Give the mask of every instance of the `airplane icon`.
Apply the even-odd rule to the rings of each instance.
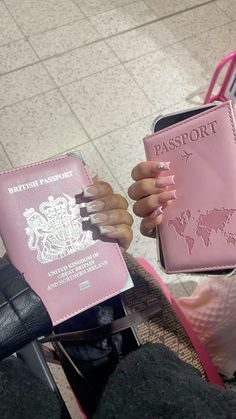
[[[189,153],[184,150],[183,149],[184,154],[182,155],[181,156],[182,159],[187,161],[185,162],[187,163],[189,159],[189,158],[192,154],[193,153]]]

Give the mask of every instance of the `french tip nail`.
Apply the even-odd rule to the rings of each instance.
[[[168,186],[173,185],[175,184],[174,177],[174,175],[170,175],[172,176],[160,176],[156,178],[155,182],[155,186],[158,187],[164,187]]]
[[[177,199],[177,195],[176,190],[173,190],[166,192],[169,193],[170,198],[168,199]]]
[[[153,167],[154,172],[155,171],[164,170],[170,170],[170,162],[160,162],[156,163]]]
[[[91,224],[93,225],[98,223],[98,220],[96,218],[96,214],[91,214],[90,216],[89,214],[89,219]]]
[[[170,161],[166,162],[167,169],[169,170],[170,168]]]
[[[160,164],[160,169],[167,170],[171,169],[170,168],[170,162],[168,161],[166,162],[162,162],[158,163]]]
[[[94,205],[88,205],[91,203],[85,203],[85,207],[87,211],[88,215],[89,214],[95,211],[94,207],[92,206]]]
[[[150,216],[150,219],[154,219],[163,213],[163,206],[158,207],[156,210],[154,210]]]
[[[102,201],[98,200],[93,200],[89,202],[86,202],[85,205],[86,209],[88,213],[88,214],[101,211],[104,209],[105,205],[106,204]]]
[[[94,197],[92,196],[94,195],[85,190],[83,190],[83,196],[86,198]]]
[[[96,196],[96,195],[98,191],[97,187],[95,186],[89,186],[83,189],[83,194],[85,198],[88,198]]]
[[[107,221],[109,217],[108,218],[107,214],[101,213],[94,213],[96,214],[92,214],[88,217],[90,217],[90,220],[91,224],[98,224],[103,223]]]
[[[169,190],[171,191],[166,191],[162,193],[161,192],[160,198],[161,202],[166,202],[170,200],[174,200],[177,199],[177,195],[176,190]]]
[[[111,233],[115,232],[116,228],[113,226],[101,226],[97,227],[99,228],[100,234],[104,235],[103,234]]]

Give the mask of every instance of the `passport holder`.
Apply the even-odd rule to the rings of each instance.
[[[10,260],[25,278],[35,292],[39,295],[47,309],[54,325],[62,322],[111,297],[132,286],[131,279],[117,243],[105,239],[100,236],[97,229],[90,224],[85,202],[80,196],[82,189],[93,182],[80,153],[75,152],[71,154],[9,170],[0,172],[0,232]]]
[[[158,229],[164,267],[167,273],[184,272],[195,272],[231,269],[236,267],[236,147],[235,110],[229,101],[201,112],[144,138],[144,143],[147,160],[155,160],[161,162],[170,162],[170,174],[175,175],[175,184],[172,189],[177,189],[177,199],[164,209],[163,221]],[[163,171],[161,175],[165,175]]]

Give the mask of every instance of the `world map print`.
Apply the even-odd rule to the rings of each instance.
[[[187,226],[193,221],[195,224],[195,236],[201,238],[205,247],[208,248],[211,244],[211,240],[213,232],[222,234],[227,244],[232,245],[236,247],[236,233],[230,233],[226,231],[226,227],[230,220],[232,216],[236,211],[235,209],[219,208],[221,209],[213,209],[199,214],[198,218],[193,218],[191,214],[190,210],[183,212],[180,217],[168,221],[168,226],[173,227],[175,232],[184,240],[187,246],[189,254],[191,255],[195,244],[195,238],[190,236],[186,234]]]

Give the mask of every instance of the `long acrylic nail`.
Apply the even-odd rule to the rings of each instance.
[[[91,224],[99,224],[107,221],[109,217],[108,216],[107,214],[103,213],[98,213],[94,214],[91,214],[90,217]]]
[[[170,170],[170,162],[157,162],[159,163],[155,163],[152,168],[152,170],[155,174],[155,172],[159,172],[161,170]]]
[[[172,191],[168,191],[162,192],[159,196],[159,201],[164,203],[165,202],[170,200],[174,200],[177,199],[176,190],[170,190]]]
[[[116,227],[112,226],[101,226],[100,225],[99,230],[101,234],[114,233],[116,231]]]
[[[162,177],[158,177],[155,181],[155,186],[158,187],[163,187],[171,185],[174,185],[175,183],[174,179],[174,175],[170,176]]]
[[[98,193],[98,188],[95,186],[91,186],[87,187],[83,189],[83,193],[85,198],[89,198],[97,195]]]
[[[104,209],[105,205],[106,204],[102,201],[98,200],[93,200],[95,201],[87,202],[85,205],[86,208],[88,213],[90,214],[91,213],[101,211]]]
[[[151,219],[155,219],[155,218],[163,213],[163,207],[161,207],[163,206],[159,207],[150,214],[149,218]]]

